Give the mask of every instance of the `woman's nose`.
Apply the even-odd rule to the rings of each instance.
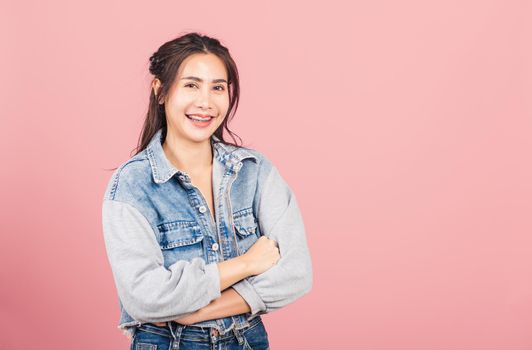
[[[198,97],[196,101],[197,106],[200,107],[206,108],[210,107],[209,102],[210,104],[210,91],[205,89],[202,89],[198,95]]]

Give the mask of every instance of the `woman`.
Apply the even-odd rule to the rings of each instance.
[[[163,44],[150,59],[150,71],[154,76],[148,110],[136,154],[115,170],[106,189],[102,210],[105,245],[118,292],[120,311],[119,327],[132,339],[131,349],[209,349],[223,346],[228,349],[267,349],[270,345],[260,316],[289,304],[310,291],[312,284],[312,270],[302,218],[294,194],[271,162],[259,152],[223,140],[224,128],[234,137],[226,124],[234,115],[239,101],[239,84],[237,68],[227,49],[218,40],[195,33],[190,33]]]

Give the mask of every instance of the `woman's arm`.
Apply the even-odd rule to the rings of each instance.
[[[221,292],[238,281],[253,274],[255,267],[244,255],[218,263],[206,264],[203,259],[198,258],[191,261],[178,261],[167,268],[163,264],[164,259],[154,233],[147,219],[135,208],[129,204],[112,200],[105,200],[103,206],[103,229],[106,248],[120,298],[127,312],[135,319],[142,322],[160,322],[170,320],[195,312],[221,296]]]
[[[247,256],[243,255],[227,260],[218,263],[218,267],[220,278],[220,291],[223,291],[227,288],[231,286],[241,280],[252,275],[251,267],[248,261]]]
[[[176,319],[177,323],[188,324],[216,318],[235,315],[251,311],[254,314],[263,314],[283,307],[299,298],[310,291],[313,279],[311,258],[308,249],[303,219],[294,193],[273,165],[264,184],[258,212],[259,219],[264,235],[278,242],[281,253],[281,259],[270,269],[262,273],[245,278],[235,283],[218,298],[205,307],[184,318]]]
[[[262,234],[278,242],[281,257],[277,264],[267,271],[261,274],[243,279],[232,286],[246,301],[250,306],[253,314],[270,312],[283,307],[299,298],[310,291],[313,281],[311,257],[308,248],[303,220],[295,195],[277,169],[272,163],[267,161],[265,165],[267,174],[264,180],[260,182],[260,195],[257,206],[258,219]]]
[[[226,317],[250,311],[254,314],[262,314],[284,307],[310,291],[312,284],[312,265],[306,239],[304,224],[295,195],[276,168],[272,167],[264,184],[258,212],[259,219],[264,235],[278,242],[281,253],[281,259],[270,269],[262,273],[245,278],[234,284],[227,290],[223,292],[221,297],[213,301],[207,306],[184,318],[175,320],[179,323],[198,322],[219,317]]]
[[[180,315],[184,316],[197,310],[207,305],[213,300],[220,297],[222,289],[220,287],[221,277],[217,264],[206,264],[202,258],[195,258],[191,261],[178,261],[165,268],[163,254],[151,225],[147,219],[139,210],[128,203],[115,200],[104,199],[102,213],[103,231],[107,254],[121,302],[128,314],[136,320],[142,322],[158,322],[170,320]]]
[[[221,293],[221,297],[214,300],[209,304],[193,313],[182,318],[175,319],[176,322],[185,325],[190,325],[199,322],[242,314],[250,311],[250,307],[242,297],[232,288],[229,288]]]
[[[260,274],[269,269],[278,261],[280,257],[276,242],[265,237],[260,237],[256,243],[244,254],[233,259],[222,262],[218,264],[221,272],[220,276],[227,276],[221,283],[222,286],[227,286],[234,280],[233,275],[238,278],[242,275],[249,276]],[[176,322],[184,324],[192,324],[197,322],[241,314],[251,311],[250,303],[245,299],[253,298],[253,296],[245,293],[237,292],[236,287],[239,282],[232,285],[234,287],[225,290],[221,293],[221,297],[216,299],[206,306],[189,315],[175,319]],[[241,261],[237,264],[233,261]]]

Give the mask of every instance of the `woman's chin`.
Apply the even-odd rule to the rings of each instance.
[[[187,132],[186,136],[189,140],[193,142],[200,143],[208,141],[214,132],[214,130],[208,130],[204,129],[199,131],[195,130],[190,130],[192,131]]]

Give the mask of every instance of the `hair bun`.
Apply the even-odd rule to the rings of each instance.
[[[155,53],[150,57],[149,62],[150,60],[150,65],[149,70],[152,75],[157,76],[162,72],[162,68],[161,61],[157,53]]]

